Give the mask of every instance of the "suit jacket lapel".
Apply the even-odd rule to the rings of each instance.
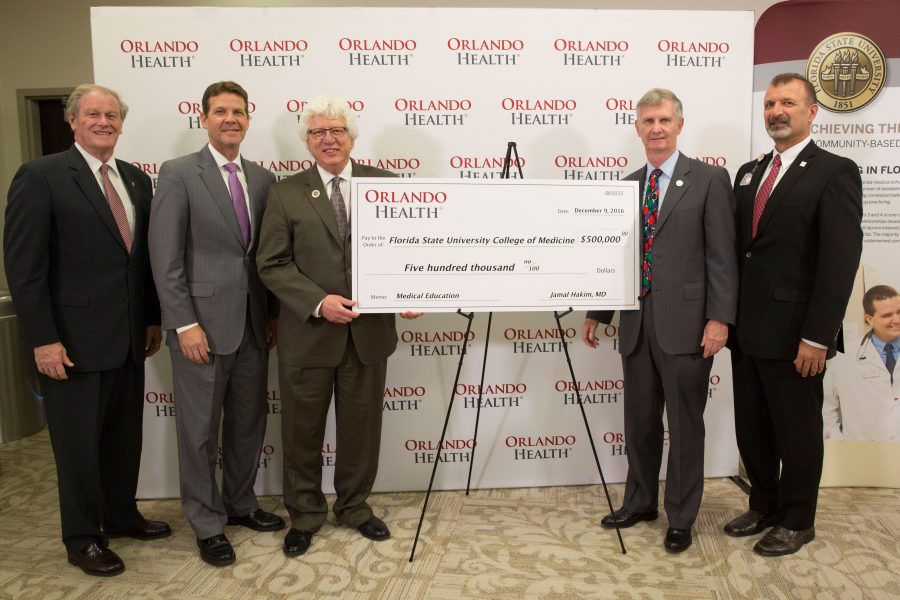
[[[680,153],[664,197],[662,199],[662,207],[657,218],[656,231],[657,234],[664,225],[669,216],[684,195],[690,183],[687,176],[690,171],[690,163],[688,158]],[[678,185],[680,181],[683,185]]]
[[[101,189],[94,174],[74,144],[70,149],[68,158],[70,167],[74,171],[73,175],[76,185],[80,188],[87,199],[117,241],[121,250],[125,252],[125,246],[106,198]]]
[[[200,177],[208,189],[213,200],[238,242],[243,246],[243,236],[240,230],[230,192],[226,186],[220,170],[207,146],[204,146],[198,154],[197,166]]]
[[[811,141],[798,155],[772,191],[766,203],[757,227],[757,238],[762,234],[766,226],[795,183],[808,171],[809,165],[817,151],[817,146]]]
[[[343,241],[339,234],[335,216],[323,182],[319,173],[318,168],[315,164],[307,171],[304,191],[309,202],[322,220],[337,244],[343,248]]]
[[[774,153],[770,152],[757,161],[752,170],[750,182],[745,186],[740,185],[740,180],[736,189],[737,211],[737,221],[739,225],[738,235],[742,247],[746,248],[752,241],[752,216],[755,197],[768,164]]]

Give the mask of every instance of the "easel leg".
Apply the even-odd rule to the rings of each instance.
[[[458,382],[466,351],[466,347],[469,336],[471,330],[474,313],[463,313],[461,309],[456,312],[468,320],[466,331],[461,344],[461,348],[460,357],[448,407],[438,445],[434,463],[419,521],[409,560],[409,562],[413,562],[415,552],[419,538],[425,514],[435,478],[437,467],[440,461],[442,447],[444,442]]]
[[[554,317],[555,317],[563,348],[570,373],[572,383],[576,393],[577,400],[586,429],[594,459],[598,470],[610,513],[614,513],[609,492],[598,456],[590,427],[582,401],[577,381],[565,339],[564,331],[561,324],[561,318],[571,313],[571,307],[568,311],[561,313],[554,311]],[[620,545],[623,554],[627,554],[618,524],[614,521],[616,532]]]

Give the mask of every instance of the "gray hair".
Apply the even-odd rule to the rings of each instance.
[[[683,107],[679,98],[670,90],[662,88],[653,88],[644,94],[638,102],[636,108],[636,117],[639,122],[641,111],[644,106],[653,107],[659,106],[666,100],[671,101],[674,105],[676,116],[679,120],[683,118]]]
[[[94,84],[82,84],[77,86],[74,90],[68,97],[65,109],[65,115],[67,122],[78,114],[81,99],[86,95],[92,93],[102,93],[113,97],[119,105],[122,120],[125,120],[128,110],[127,104],[122,100],[117,92],[109,88]]]
[[[356,140],[359,131],[356,116],[345,99],[335,95],[320,95],[309,101],[304,108],[299,119],[299,126],[300,136],[303,141],[307,141],[309,121],[316,116],[323,116],[330,119],[336,119],[343,118],[351,139]]]

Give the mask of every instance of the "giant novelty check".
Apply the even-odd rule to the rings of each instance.
[[[359,312],[395,312],[407,310],[428,312],[479,311],[526,311],[580,309],[636,309],[639,290],[638,264],[640,231],[637,183],[629,181],[490,180],[370,178],[352,178],[352,291]]]

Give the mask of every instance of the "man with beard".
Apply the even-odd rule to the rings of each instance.
[[[769,136],[774,140],[775,150],[742,166],[735,179],[740,280],[736,334],[732,349],[736,430],[739,449],[751,484],[749,510],[724,526],[726,534],[745,537],[774,526],[753,548],[763,556],[778,556],[796,552],[815,537],[814,520],[823,458],[822,383],[826,358],[833,356],[862,249],[862,194],[859,170],[854,162],[821,149],[809,137],[818,109],[813,86],[801,75],[790,73],[776,75],[765,92],[764,117]]]

